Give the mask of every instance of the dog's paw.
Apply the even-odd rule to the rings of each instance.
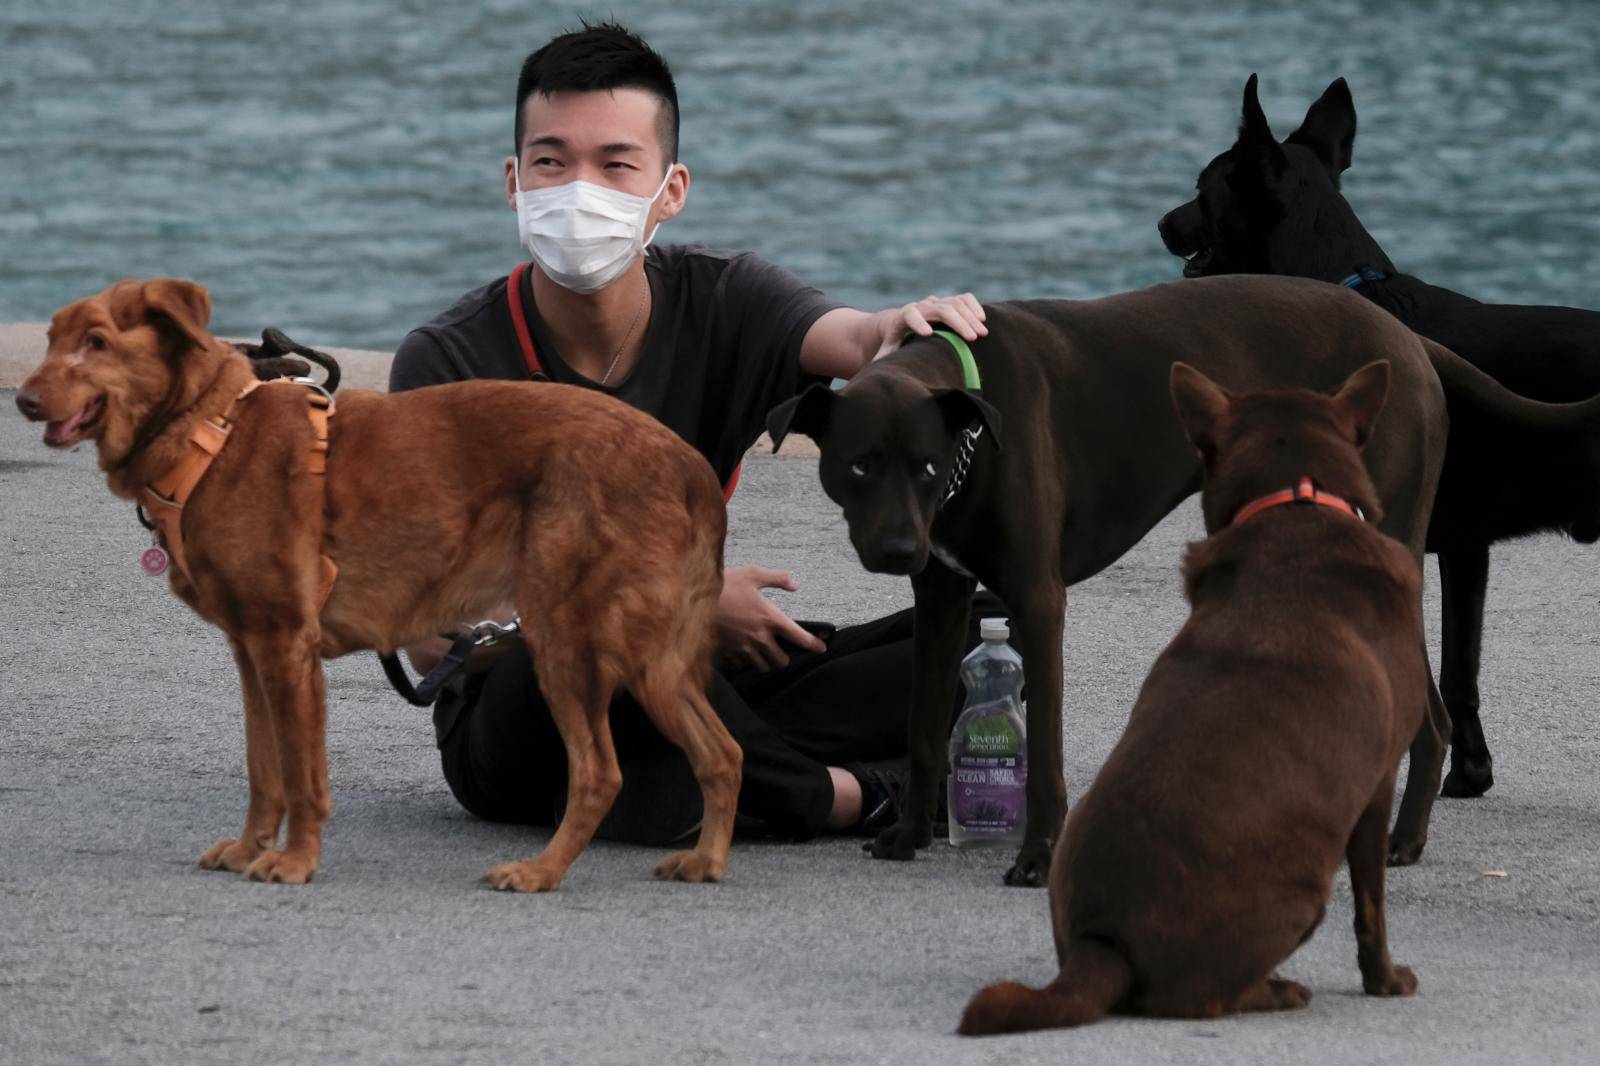
[[[1312,999],[1312,993],[1306,986],[1298,982],[1276,977],[1267,979],[1267,988],[1274,1000],[1276,1008],[1282,1010],[1298,1009],[1306,1007]]]
[[[1412,865],[1419,861],[1425,847],[1426,840],[1413,840],[1397,837],[1391,837],[1389,844],[1389,851],[1387,865],[1391,867],[1402,867]]]
[[[486,872],[480,880],[498,890],[536,893],[556,890],[566,871],[534,859],[504,864],[493,868]]]
[[[1308,1005],[1312,997],[1309,989],[1297,982],[1284,979],[1274,973],[1246,992],[1233,1004],[1232,1011],[1243,1012],[1266,1012],[1299,1009]]]
[[[873,840],[863,845],[863,850],[868,851],[873,858],[897,861],[910,861],[914,859],[917,849],[931,845],[931,824],[924,825],[922,832],[909,828],[902,822],[883,831]]]
[[[253,881],[288,884],[305,884],[312,880],[317,864],[316,860],[304,852],[268,850],[258,855],[244,870],[245,877]]]
[[[1049,845],[1038,841],[1032,841],[1024,844],[1015,862],[1005,874],[1004,881],[1008,886],[1036,888],[1046,886],[1051,860],[1051,850]]]
[[[246,842],[231,838],[225,838],[216,842],[199,857],[196,864],[200,868],[208,870],[225,870],[236,873],[244,872],[260,854],[262,849]]]
[[[670,855],[654,868],[654,876],[659,879],[693,883],[715,882],[720,881],[726,865],[725,861],[719,862],[694,850],[685,850]]]
[[[1366,994],[1376,996],[1409,996],[1415,993],[1418,987],[1418,981],[1413,971],[1409,967],[1394,965],[1384,971],[1370,977],[1363,975],[1363,984]]]
[[[1444,781],[1441,790],[1441,795],[1448,798],[1477,798],[1488,792],[1493,786],[1492,760],[1486,758],[1481,761],[1462,761],[1451,768]]]

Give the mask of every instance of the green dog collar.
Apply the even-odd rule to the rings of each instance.
[[[932,334],[945,340],[955,351],[961,363],[964,387],[970,391],[981,391],[981,379],[975,359],[967,342],[956,333],[946,330],[935,330]]]

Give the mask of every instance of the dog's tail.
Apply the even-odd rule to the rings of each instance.
[[[1008,981],[988,986],[977,993],[965,1009],[957,1032],[969,1036],[994,1035],[1049,1028],[1073,1027],[1101,1019],[1126,996],[1134,978],[1128,961],[1110,945],[1096,940],[1079,939],[1072,941],[1063,959],[1060,976],[1041,990]]]
[[[1528,429],[1555,431],[1576,431],[1592,427],[1600,429],[1600,394],[1574,403],[1552,403],[1530,399],[1509,390],[1495,379],[1441,344],[1419,335],[1451,406],[1463,403],[1483,413]]]

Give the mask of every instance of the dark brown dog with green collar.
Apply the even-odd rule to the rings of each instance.
[[[986,305],[989,334],[970,347],[981,382],[981,400],[964,382],[963,362],[944,338],[922,338],[875,362],[839,392],[817,386],[772,411],[768,427],[775,441],[795,431],[818,441],[823,489],[843,508],[853,544],[868,571],[911,575],[915,597],[915,673],[910,738],[911,772],[899,822],[871,845],[874,856],[905,860],[930,843],[970,595],[979,580],[1009,605],[1028,696],[1028,821],[1024,845],[1005,879],[1013,885],[1043,885],[1066,808],[1062,728],[1064,590],[1116,561],[1200,485],[1200,465],[1171,410],[1167,378],[1174,361],[1185,361],[1234,390],[1299,387],[1328,391],[1366,363],[1388,361],[1392,375],[1389,410],[1364,455],[1386,512],[1381,528],[1420,555],[1447,435],[1442,379],[1507,418],[1575,418],[1583,412],[1526,402],[1344,288],[1305,280],[1233,276],[1157,286],[1098,300],[1009,302]],[[1411,775],[1433,775],[1426,795],[1437,789],[1450,724],[1442,703],[1430,688],[1429,713],[1412,749]],[[1425,837],[1426,823],[1406,806],[1397,831]]]

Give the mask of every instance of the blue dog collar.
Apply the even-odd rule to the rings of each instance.
[[[1353,273],[1338,283],[1344,287],[1353,288],[1365,283],[1384,280],[1392,276],[1387,273],[1379,271],[1366,267],[1360,267]]]

